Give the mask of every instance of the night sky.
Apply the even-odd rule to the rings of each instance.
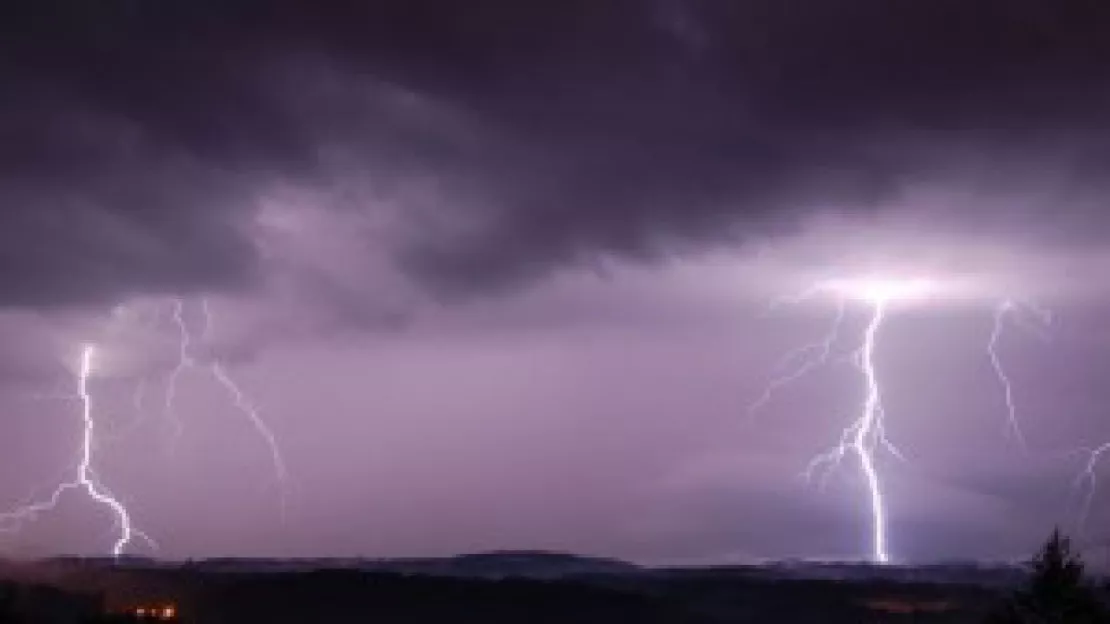
[[[1093,448],[1110,440],[1110,57],[1110,4],[1100,0],[365,0],[9,0],[0,17],[0,509],[40,500],[73,473],[82,430],[75,376],[83,343],[98,349],[89,386],[96,423],[95,480],[122,501],[158,550],[137,541],[128,552],[172,558],[215,556],[430,556],[491,549],[555,549],[655,563],[747,561],[789,557],[859,559],[869,554],[870,521],[858,464],[849,456],[822,487],[801,477],[809,459],[831,447],[858,410],[865,388],[848,360],[868,320],[868,305],[849,301],[831,360],[748,414],[786,352],[824,337],[838,310],[827,295],[787,301],[821,279],[928,277],[938,293],[889,310],[875,353],[889,436],[905,457],[876,452],[888,505],[891,554],[900,562],[1023,557],[1058,523],[1085,544],[1110,540],[1110,489],[1095,495],[1087,522],[1079,527],[1084,490],[1074,486]],[[29,523],[0,522],[2,554],[105,553],[115,539],[111,514],[76,490]],[[1025,447],[1008,427],[1003,391],[986,352],[998,304],[1020,303],[1004,320],[996,349],[1011,380]],[[274,433],[286,474],[282,484],[263,435],[212,372],[225,371]],[[1033,308],[1052,310],[1052,324],[1041,326]],[[1110,488],[1110,451],[1101,470]]]

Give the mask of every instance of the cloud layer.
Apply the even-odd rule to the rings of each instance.
[[[566,264],[593,264],[608,256],[649,260],[793,231],[806,217],[833,209],[863,218],[896,205],[907,189],[933,185],[968,190],[967,202],[911,209],[937,216],[932,225],[1052,243],[1101,242],[1105,232],[1100,205],[1110,93],[1109,7],[1091,0],[887,2],[872,0],[825,2],[596,2],[522,3],[499,0],[462,4],[433,0],[394,2],[167,2],[11,2],[4,10],[0,82],[6,95],[0,108],[0,202],[4,203],[0,303],[9,306],[86,303],[134,294],[246,288],[262,281],[272,257],[260,251],[254,228],[264,199],[277,185],[315,189],[321,210],[384,213],[390,234],[364,243],[439,294],[464,294],[517,283]],[[982,196],[1036,196],[1018,209],[979,201]]]

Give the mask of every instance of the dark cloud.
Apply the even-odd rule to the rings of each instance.
[[[6,4],[1,15],[0,200],[3,204],[0,304],[82,303],[132,293],[237,287],[252,282],[262,261],[248,231],[258,195],[275,183],[338,188],[340,178],[371,178],[377,195],[401,195],[414,184],[433,190],[436,200],[402,209],[406,230],[395,243],[401,267],[442,292],[467,292],[539,275],[560,264],[592,262],[608,253],[648,259],[781,231],[817,205],[857,203],[865,213],[890,193],[918,180],[951,179],[1021,189],[1016,172],[1056,170],[1073,194],[1096,185],[1110,147],[1104,132],[1110,96],[1110,6],[1094,0],[782,1],[651,3],[628,0],[523,3],[504,0],[464,3],[430,0],[386,2],[177,2],[22,0]],[[1068,223],[1090,237],[1097,210],[1054,201],[1033,217]],[[973,213],[966,223],[994,221]]]

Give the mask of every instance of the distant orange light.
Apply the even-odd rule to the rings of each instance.
[[[130,610],[133,614],[141,618],[154,618],[160,620],[175,620],[177,613],[176,606],[171,604],[169,605],[157,606],[135,607]]]

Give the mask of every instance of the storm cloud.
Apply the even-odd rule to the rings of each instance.
[[[652,260],[789,232],[813,215],[831,209],[864,218],[890,208],[907,189],[935,184],[971,189],[970,202],[936,208],[942,225],[993,233],[1012,216],[1003,208],[978,206],[976,196],[1038,190],[1043,200],[1023,210],[1034,240],[1101,240],[1106,230],[1097,197],[1108,152],[1110,27],[1110,7],[1092,0],[891,2],[874,0],[712,2],[443,2],[169,2],[25,0],[6,4],[0,19],[0,200],[4,207],[0,300],[6,306],[62,305],[116,300],[133,294],[247,289],[261,282],[268,261],[254,234],[260,206],[275,186],[316,189],[319,210],[379,212],[388,204],[389,240],[367,239],[406,274],[438,294],[467,294],[518,283],[565,265],[591,265],[608,256]]]

